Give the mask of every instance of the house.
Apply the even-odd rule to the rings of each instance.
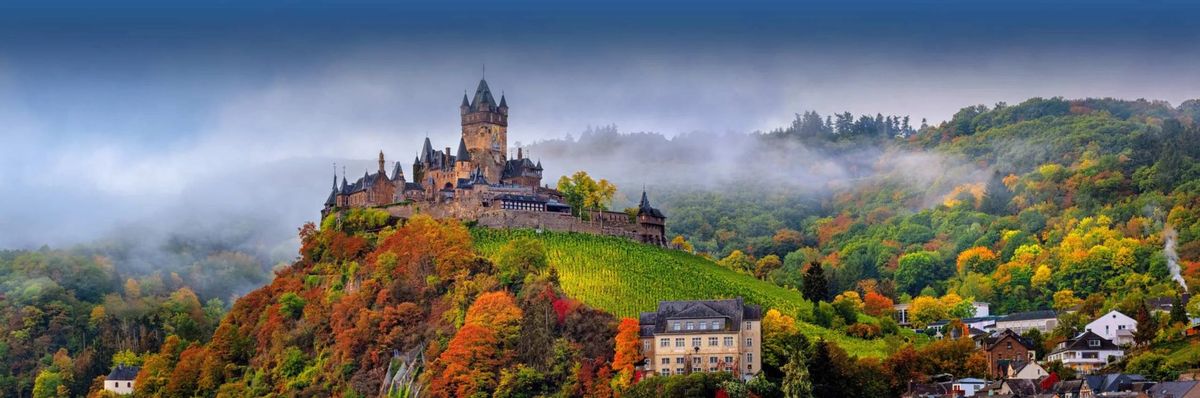
[[[1098,318],[1085,326],[1085,330],[1089,330],[1106,339],[1111,340],[1118,345],[1129,345],[1133,343],[1133,333],[1138,325],[1136,320],[1116,310],[1113,310]]]
[[[1024,397],[1031,396],[1039,393],[1038,385],[1036,381],[1027,379],[1007,379],[1000,382],[999,387],[992,391],[996,395],[1004,395]]]
[[[1061,361],[1064,365],[1084,374],[1090,374],[1105,366],[1113,360],[1124,356],[1124,351],[1110,340],[1106,339],[1091,331],[1086,331],[1074,338],[1060,343],[1053,352],[1047,355],[1046,361]]]
[[[704,372],[729,371],[744,379],[749,379],[761,370],[761,329],[762,311],[759,306],[746,304],[741,297],[735,299],[694,301],[660,301],[656,312],[642,312],[639,317],[640,335],[644,354],[648,361],[645,369],[648,374],[670,375]]]
[[[1057,315],[1055,311],[1051,310],[1033,311],[1010,314],[995,321],[995,329],[998,330],[1010,329],[1018,334],[1022,334],[1031,329],[1037,329],[1044,334],[1048,333],[1054,329],[1058,323]]]
[[[1152,398],[1200,398],[1200,382],[1194,381],[1169,381],[1155,384],[1154,386],[1147,390],[1147,395]]]
[[[1027,361],[1023,362],[1010,362],[1007,373],[1007,378],[1018,379],[1022,379],[1041,380],[1045,377],[1049,376],[1049,373],[1042,367],[1034,361]]]
[[[1095,394],[1108,396],[1116,393],[1144,391],[1146,386],[1154,384],[1143,376],[1135,374],[1111,373],[1112,374],[1094,375],[1086,376],[1084,379]]]
[[[106,378],[104,382],[104,390],[120,395],[126,395],[133,394],[135,380],[139,371],[138,367],[134,366],[118,365],[110,373]]]
[[[1031,362],[1035,360],[1035,351],[1033,343],[1009,329],[1006,329],[981,339],[980,344],[981,348],[985,353],[988,365],[988,375],[994,378],[1005,377],[1010,363],[1019,362]]]
[[[1056,397],[1063,398],[1093,398],[1096,396],[1087,383],[1083,380],[1067,380],[1057,382],[1048,392],[1054,393]]]
[[[951,385],[951,393],[956,396],[969,397],[975,396],[977,392],[981,391],[986,387],[987,383],[985,380],[976,378],[963,378],[954,381]]]

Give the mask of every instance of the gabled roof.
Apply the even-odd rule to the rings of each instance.
[[[1038,393],[1038,386],[1034,380],[1026,379],[1007,379],[1002,382],[1002,385],[1007,385],[1009,390],[1015,395],[1020,396],[1026,396],[1033,395]]]
[[[1085,379],[1090,388],[1096,393],[1112,392],[1127,391],[1132,390],[1134,383],[1143,383],[1148,381],[1144,376],[1135,374],[1111,373],[1112,374],[1092,375],[1088,375]]]
[[[117,367],[113,368],[109,375],[105,379],[109,381],[134,381],[140,369],[136,366],[132,366],[118,365]]]
[[[395,180],[404,180],[403,169],[401,165],[400,162],[396,162],[393,169],[392,174],[392,178],[395,182]]]
[[[1036,311],[1032,311],[1010,314],[997,320],[997,322],[1022,321],[1027,320],[1050,319],[1056,319],[1058,314],[1053,310],[1038,310]]]
[[[1111,341],[1102,337],[1091,331],[1085,331],[1085,332],[1065,342],[1063,346],[1054,350],[1051,354],[1067,351],[1073,351],[1120,350],[1120,348]],[[1088,341],[1096,341],[1097,339],[1099,342],[1097,346],[1093,346]]]
[[[992,334],[982,339],[984,350],[990,351],[1001,342],[1006,340],[1006,338],[1011,338],[1028,350],[1034,349],[1034,344],[1029,340],[1021,336],[1010,329],[1005,329],[1003,330]]]

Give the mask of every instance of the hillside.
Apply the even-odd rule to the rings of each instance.
[[[744,297],[749,301],[800,319],[811,319],[812,303],[804,299],[800,293],[720,266],[705,258],[684,252],[640,244],[619,238],[574,233],[536,232],[529,230],[502,230],[474,228],[471,233],[477,250],[485,256],[494,255],[505,243],[518,238],[533,238],[544,244],[550,264],[557,270],[563,292],[587,304],[620,317],[637,317],[638,312],[655,310],[658,301]],[[853,355],[881,357],[888,353],[884,340],[866,340],[848,337],[843,334],[801,321],[800,330],[811,338],[822,337],[836,342]]]

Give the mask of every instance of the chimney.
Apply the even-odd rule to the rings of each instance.
[[[519,147],[517,149],[517,159],[519,160],[523,159],[523,154],[522,149],[523,148]]]

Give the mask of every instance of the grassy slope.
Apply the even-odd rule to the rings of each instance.
[[[485,255],[493,255],[507,240],[518,237],[532,237],[544,242],[551,264],[559,271],[561,285],[566,293],[590,305],[623,317],[636,317],[638,312],[655,310],[658,300],[712,299],[742,296],[750,302],[777,309],[788,315],[809,317],[813,306],[797,292],[723,268],[704,258],[686,253],[635,243],[624,239],[573,233],[536,233],[530,230],[499,230],[475,228],[472,232],[477,249]],[[801,323],[801,331],[811,338],[822,337],[836,342],[852,354],[862,356],[884,356],[888,350],[883,340],[861,340],[807,323]]]

